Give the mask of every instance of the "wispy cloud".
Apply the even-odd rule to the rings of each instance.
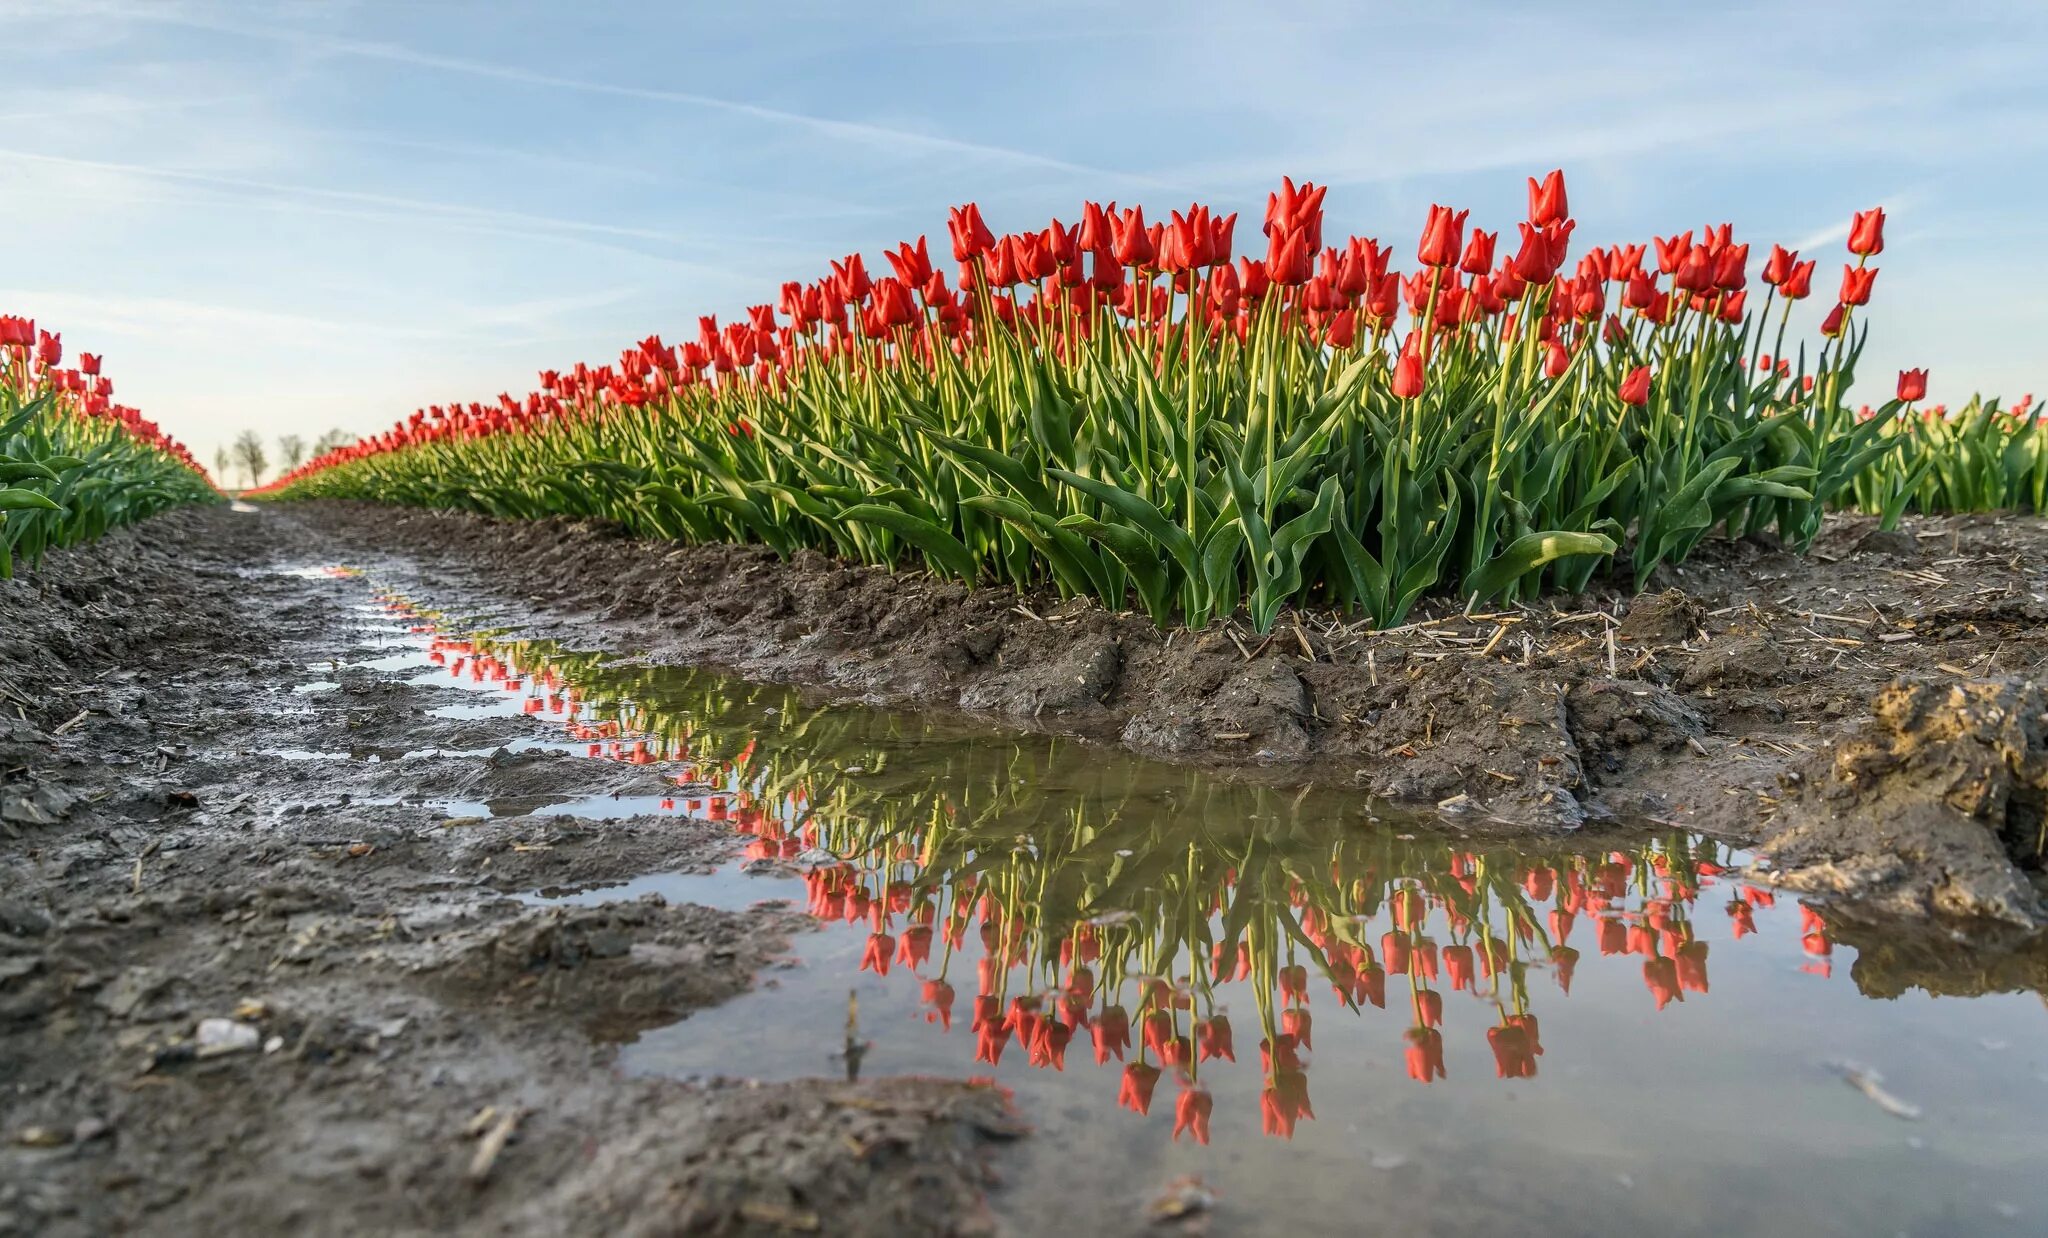
[[[1173,187],[1168,183],[1117,169],[1101,168],[1018,148],[875,123],[831,118],[699,93],[584,79],[424,51],[392,43],[343,38],[302,30],[244,23],[186,11],[119,7],[109,10],[131,20],[166,23],[291,44],[330,55],[358,57],[528,86],[699,108],[803,130],[822,138],[913,154],[964,157],[996,161],[1021,168],[1064,173],[1104,181]]]

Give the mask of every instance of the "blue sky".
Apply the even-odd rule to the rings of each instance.
[[[1904,364],[1931,366],[1933,398],[2048,387],[2048,3],[1644,4],[785,3],[772,6],[541,0],[126,0],[0,0],[0,312],[32,313],[107,360],[119,394],[209,457],[237,429],[374,431],[423,403],[525,392],[540,367],[605,358],[647,331],[689,335],[699,312],[731,313],[839,256],[928,232],[941,237],[946,206],[978,199],[998,230],[1070,217],[1087,196],[1168,209],[1197,199],[1255,214],[1282,173],[1329,183],[1329,230],[1394,240],[1405,264],[1429,202],[1465,205],[1490,229],[1521,217],[1524,176],[1563,166],[1584,240],[1604,244],[1733,219],[1740,240],[1797,243],[1819,257],[1829,291],[1850,210],[1884,203],[1892,216],[1864,374],[1872,395]]]

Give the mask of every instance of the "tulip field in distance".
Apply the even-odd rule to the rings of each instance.
[[[1640,582],[1711,535],[1771,530],[1795,548],[1810,543],[1825,512],[2039,511],[2048,492],[2048,457],[2031,397],[1923,407],[1926,373],[1857,374],[1884,246],[1884,211],[1856,211],[1845,253],[1806,257],[1772,245],[1759,264],[1726,224],[1609,247],[1577,245],[1562,173],[1529,180],[1529,211],[1511,235],[1470,224],[1467,212],[1433,206],[1415,246],[1323,236],[1324,187],[1289,181],[1270,196],[1250,254],[1238,256],[1239,218],[1198,204],[1148,222],[1143,208],[1083,202],[1078,221],[996,236],[972,203],[949,213],[950,268],[935,261],[927,237],[891,250],[879,275],[857,253],[725,323],[708,315],[680,346],[652,334],[606,364],[543,370],[532,394],[423,408],[386,432],[316,458],[251,497],[339,497],[462,509],[500,517],[598,516],[649,538],[760,543],[1028,590],[1051,588],[1191,627],[1240,611],[1262,631],[1289,605],[1332,608],[1392,626],[1425,594],[1491,604],[1610,579]],[[60,335],[0,317],[6,380],[0,408],[0,569],[176,503],[221,497],[190,454],[112,396],[94,355],[67,369]],[[1793,329],[1795,311],[1835,280],[1841,279],[1815,333]]]

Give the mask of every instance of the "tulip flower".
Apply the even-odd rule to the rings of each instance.
[[[1885,215],[1881,207],[1867,211],[1854,212],[1847,247],[1850,252],[1866,258],[1883,252],[1883,230]]]
[[[1463,272],[1476,276],[1487,274],[1492,266],[1495,247],[1499,233],[1490,233],[1475,228],[1465,248],[1460,268]]]
[[[1786,283],[1798,258],[1798,251],[1788,251],[1779,245],[1773,244],[1763,270],[1761,278],[1765,284],[1776,287]]]
[[[1425,389],[1424,363],[1420,350],[1420,337],[1412,332],[1405,341],[1395,367],[1391,387],[1392,393],[1400,399],[1411,400],[1420,397]]]
[[[1458,262],[1463,241],[1463,231],[1470,211],[1454,211],[1447,207],[1433,204],[1430,208],[1427,222],[1418,247],[1418,259],[1425,266],[1440,268],[1448,267]]]
[[[943,980],[926,980],[922,987],[922,1001],[931,1008],[926,1017],[928,1022],[935,1021],[940,1023],[943,1030],[950,1031],[953,1005],[955,996],[953,987]]]
[[[1553,170],[1540,183],[1534,178],[1528,179],[1528,221],[1539,229],[1562,222],[1570,214],[1562,170]]]
[[[1313,1049],[1311,1036],[1312,1022],[1309,1010],[1298,1008],[1289,1008],[1282,1012],[1281,1023],[1282,1029],[1288,1034],[1294,1037],[1303,1049]]]
[[[1307,232],[1302,229],[1288,229],[1274,232],[1271,236],[1265,262],[1265,271],[1271,282],[1285,286],[1297,286],[1308,282],[1314,272],[1314,251],[1309,247]]]
[[[1925,397],[1928,371],[1923,368],[1899,371],[1896,397],[1902,402],[1912,403]]]
[[[1844,305],[1859,306],[1868,303],[1872,287],[1878,272],[1876,268],[1845,266],[1839,301]]]
[[[948,225],[955,260],[964,263],[994,248],[995,238],[986,225],[977,204],[970,203],[950,209]]]
[[[1641,406],[1647,404],[1649,398],[1651,385],[1651,373],[1648,366],[1637,366],[1627,374],[1618,388],[1618,395],[1623,403],[1632,406]]]

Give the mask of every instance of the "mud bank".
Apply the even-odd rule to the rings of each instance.
[[[1889,912],[1990,917],[2028,925],[2038,919],[2044,748],[2040,681],[2048,675],[2048,523],[2027,517],[1916,520],[1893,532],[1857,516],[1833,519],[1810,555],[1789,554],[1767,537],[1710,543],[1640,597],[1609,593],[1470,616],[1440,603],[1386,633],[1316,615],[1287,616],[1267,637],[1222,622],[1198,633],[1163,633],[1140,616],[841,564],[808,553],[784,564],[762,548],[640,544],[612,529],[559,521],[514,524],[455,514],[322,503],[279,511],[281,520],[322,529],[383,572],[427,582],[443,601],[522,598],[521,629],[574,642],[596,628],[658,662],[700,662],[873,701],[963,710],[1004,724],[1075,734],[1152,755],[1285,780],[1335,781],[1391,801],[1436,807],[1466,829],[1572,828],[1596,821],[1678,826],[1760,848],[1760,871],[1802,890],[1880,903]]]
[[[165,515],[0,587],[0,1235],[355,1233],[793,1233],[830,1224],[831,1233],[975,1232],[986,1228],[984,1142],[1019,1133],[994,1090],[933,1081],[686,1084],[621,1076],[611,1068],[617,1042],[774,979],[791,936],[808,922],[781,903],[730,912],[647,899],[608,907],[538,907],[504,892],[698,867],[732,854],[730,831],[677,818],[451,817],[448,798],[515,804],[544,785],[554,797],[633,795],[652,774],[506,747],[519,733],[512,721],[433,716],[443,693],[376,667],[389,642],[368,607],[365,582],[283,569],[352,555],[304,521],[221,509]]]

